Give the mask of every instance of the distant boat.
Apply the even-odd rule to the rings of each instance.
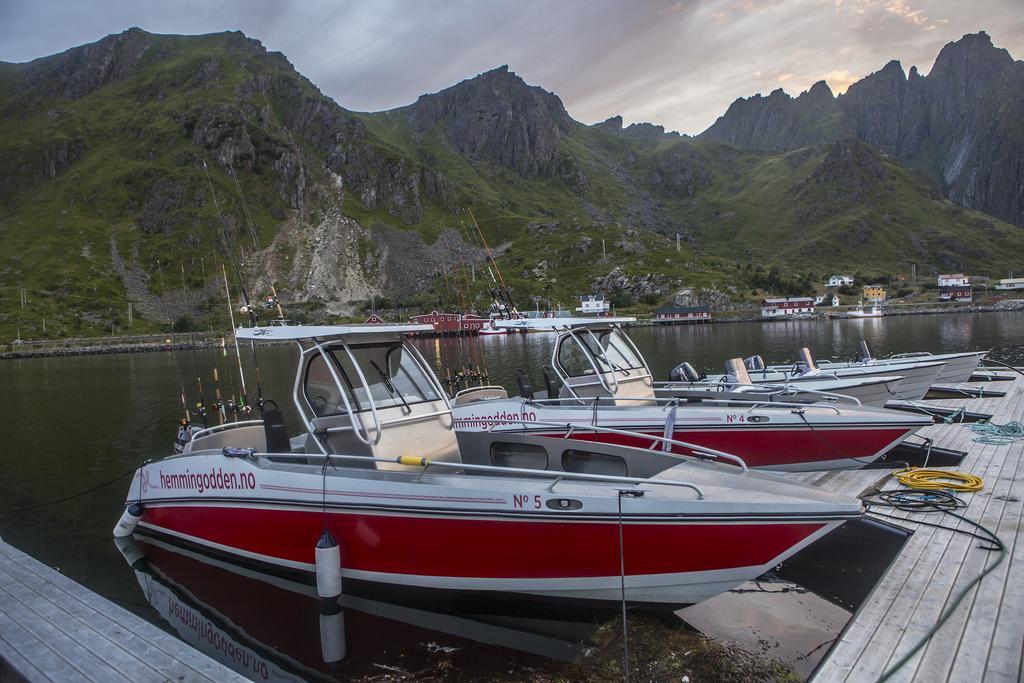
[[[848,317],[855,318],[866,318],[883,317],[884,313],[878,305],[874,304],[868,312],[864,308],[863,301],[858,306],[858,307],[848,312]]]

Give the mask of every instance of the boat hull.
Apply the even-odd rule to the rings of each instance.
[[[563,438],[566,432],[554,425],[592,425],[630,432],[629,434],[587,431],[583,426],[572,431],[570,438],[581,441],[594,441],[648,449],[653,443],[644,436],[670,436],[675,440],[739,456],[751,468],[791,471],[861,468],[873,462],[919,429],[930,424],[930,420],[869,408],[840,410],[809,405],[805,408],[687,408],[684,403],[675,410],[675,421],[669,430],[666,424],[672,414],[665,405],[640,408],[609,406],[596,409],[505,399],[458,406],[454,410],[456,429],[461,432],[485,432],[496,435],[504,431]],[[675,445],[672,451],[682,454],[690,453]]]
[[[693,604],[755,577],[846,520],[860,515],[859,503],[852,499],[814,503],[815,491],[792,490],[778,503],[740,491],[731,467],[705,471],[706,500],[694,488],[653,482],[637,497],[620,495],[621,484],[562,482],[533,478],[429,474],[429,484],[416,473],[320,467],[291,460],[285,465],[266,459],[227,458],[214,450],[170,458],[144,467],[136,475],[127,500],[144,506],[137,532],[156,535],[280,570],[315,572],[315,546],[325,528],[340,544],[342,575],[347,579],[420,588],[540,595],[586,600],[619,601],[623,579],[629,601],[674,605]],[[791,486],[770,479],[763,487]],[[624,555],[620,566],[620,529]]]
[[[617,521],[589,522],[523,521],[330,510],[325,525],[342,548],[343,578],[426,588],[558,596],[571,599],[613,601],[621,599]],[[627,600],[663,604],[692,604],[716,595],[764,572],[787,556],[836,527],[841,521],[807,522],[796,518],[791,521],[625,522],[623,528]],[[314,572],[314,546],[325,526],[323,512],[267,506],[182,503],[147,507],[140,530],[161,534],[248,560],[292,570]]]

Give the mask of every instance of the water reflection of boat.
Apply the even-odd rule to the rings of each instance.
[[[605,613],[580,609],[551,612],[530,602],[476,602],[461,610],[459,604],[433,602],[423,597],[406,602],[369,593],[344,593],[335,604],[319,600],[315,587],[294,577],[276,576],[163,541],[128,537],[117,542],[135,570],[135,576],[148,603],[184,641],[255,681],[296,681],[354,677],[406,670],[431,670],[444,659],[457,660],[460,672],[482,676],[511,668],[535,666],[549,660],[569,661],[577,657],[582,642]]]

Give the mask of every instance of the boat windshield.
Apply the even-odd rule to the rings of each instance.
[[[604,350],[604,363],[617,370],[639,370],[646,369],[643,360],[637,356],[632,347],[624,338],[622,334],[617,328],[600,335],[599,339]]]
[[[572,334],[575,344],[561,343],[559,349],[559,361],[566,374],[571,377],[593,374],[595,365],[599,373],[624,372],[647,369],[644,364],[618,330],[611,330],[594,336],[584,331],[578,331]]]
[[[345,349],[337,346],[326,349],[346,395],[342,397],[322,354],[315,355],[307,367],[304,389],[307,401],[318,418],[347,412],[346,400],[355,412],[369,411],[371,402],[378,409],[400,406],[407,408],[417,403],[441,400],[430,378],[400,342],[389,345],[351,345],[351,358]],[[356,369],[353,359],[365,378],[365,386]]]

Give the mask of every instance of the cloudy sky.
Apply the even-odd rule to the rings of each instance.
[[[504,63],[529,82],[559,93],[572,117],[589,124],[620,113],[627,123],[646,120],[686,133],[700,133],[738,97],[781,88],[795,95],[824,78],[836,93],[895,58],[926,73],[943,44],[982,29],[1017,59],[1024,58],[1024,2],[1017,0],[339,0],[162,0],[0,0],[0,60],[21,62],[63,50],[135,26],[157,33],[207,33],[237,28],[287,56],[296,68],[342,105],[353,110],[378,110],[409,104],[421,93],[434,91]]]

